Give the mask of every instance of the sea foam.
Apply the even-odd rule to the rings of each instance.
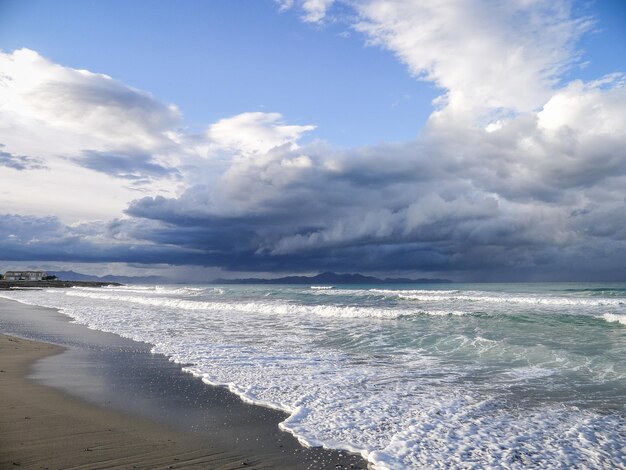
[[[621,314],[605,313],[603,316],[604,320],[608,322],[615,322],[619,323],[623,325],[626,325],[626,315]]]

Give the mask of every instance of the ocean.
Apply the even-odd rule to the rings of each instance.
[[[360,453],[377,469],[457,468],[626,468],[626,284],[475,284],[308,286],[247,285],[139,286],[3,291],[0,296],[35,305],[58,308],[75,322],[153,345],[153,352],[166,355],[208,384],[226,386],[245,401],[283,410],[290,416],[280,425],[306,445],[345,449]]]

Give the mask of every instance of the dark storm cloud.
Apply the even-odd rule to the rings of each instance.
[[[506,120],[500,128],[490,131],[473,127],[431,126],[419,141],[398,145],[385,145],[340,152],[313,145],[302,149],[275,149],[260,159],[235,159],[214,185],[195,185],[176,198],[150,197],[134,201],[127,210],[130,220],[120,221],[116,229],[131,238],[202,251],[199,262],[234,270],[256,271],[357,270],[467,272],[479,280],[502,272],[513,279],[540,275],[572,278],[593,271],[626,277],[621,255],[626,249],[623,225],[626,176],[626,136],[620,133],[590,131],[575,120],[553,131],[542,126],[535,113]],[[297,169],[291,163],[300,155],[308,155],[309,163]],[[149,227],[141,225],[143,219],[152,221]]]
[[[138,152],[112,153],[114,152],[100,152],[92,150],[83,151],[80,157],[76,158],[71,158],[72,161],[83,167],[118,178],[131,180],[137,183],[145,182],[155,178],[179,178],[180,174],[177,169],[164,166],[154,161],[153,157],[149,154]]]
[[[4,214],[0,214],[0,259],[7,261],[55,261],[78,262],[127,262],[134,261],[139,263],[154,264],[162,262],[192,264],[197,254],[177,247],[160,246],[152,244],[132,242],[121,244],[102,236],[107,228],[102,224],[95,223],[72,226],[63,225],[56,217],[40,217]]]
[[[432,126],[421,140],[400,145],[384,145],[341,152],[316,144],[302,148],[282,146],[258,155],[235,157],[211,184],[194,184],[177,197],[146,197],[130,203],[123,220],[66,227],[53,218],[4,218],[1,249],[12,259],[184,264],[221,267],[226,270],[292,272],[331,270],[340,271],[423,271],[452,274],[469,279],[577,278],[625,274],[621,259],[626,246],[623,224],[626,208],[623,191],[626,181],[624,138],[621,134],[596,136],[579,132],[573,144],[569,132],[545,133],[536,120],[522,116],[491,132],[461,126],[454,132]],[[135,174],[150,177],[169,176],[169,170],[153,164],[148,155],[135,156],[135,160],[93,152],[85,156],[89,166],[113,175]],[[570,166],[557,171],[564,159]]]

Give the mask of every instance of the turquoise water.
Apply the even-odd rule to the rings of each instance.
[[[623,468],[626,455],[626,284],[574,284],[481,284],[306,286],[145,286],[10,292],[2,295],[24,302],[60,308],[77,322],[153,344],[156,350],[187,366],[187,370],[211,384],[224,385],[248,401],[285,410],[291,415],[281,426],[298,437],[306,445],[322,445],[361,452],[376,468],[574,468]]]

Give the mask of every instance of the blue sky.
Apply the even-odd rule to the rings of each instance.
[[[432,110],[429,102],[439,94],[431,84],[414,80],[392,55],[375,47],[367,47],[346,22],[317,25],[303,24],[294,10],[280,13],[272,0],[190,1],[74,1],[2,1],[0,45],[4,51],[28,47],[61,64],[107,74],[179,106],[184,114],[186,125],[197,130],[222,117],[249,111],[281,112],[288,121],[303,124],[314,122],[319,126],[314,136],[344,147],[388,141],[401,141],[414,138]]]
[[[323,270],[448,277],[460,280],[559,280],[626,279],[621,253],[626,249],[626,193],[626,1],[586,1],[393,0],[55,1],[0,1],[0,250],[0,269],[20,265],[97,273],[158,274],[174,279],[251,274],[313,273]]]
[[[583,61],[588,61],[589,65],[571,76],[578,76],[585,79],[591,79],[609,73],[626,71],[626,3],[622,0],[607,0],[594,2],[580,1],[576,5],[581,14],[593,16],[595,25],[591,33],[582,37],[579,46],[583,53]]]

